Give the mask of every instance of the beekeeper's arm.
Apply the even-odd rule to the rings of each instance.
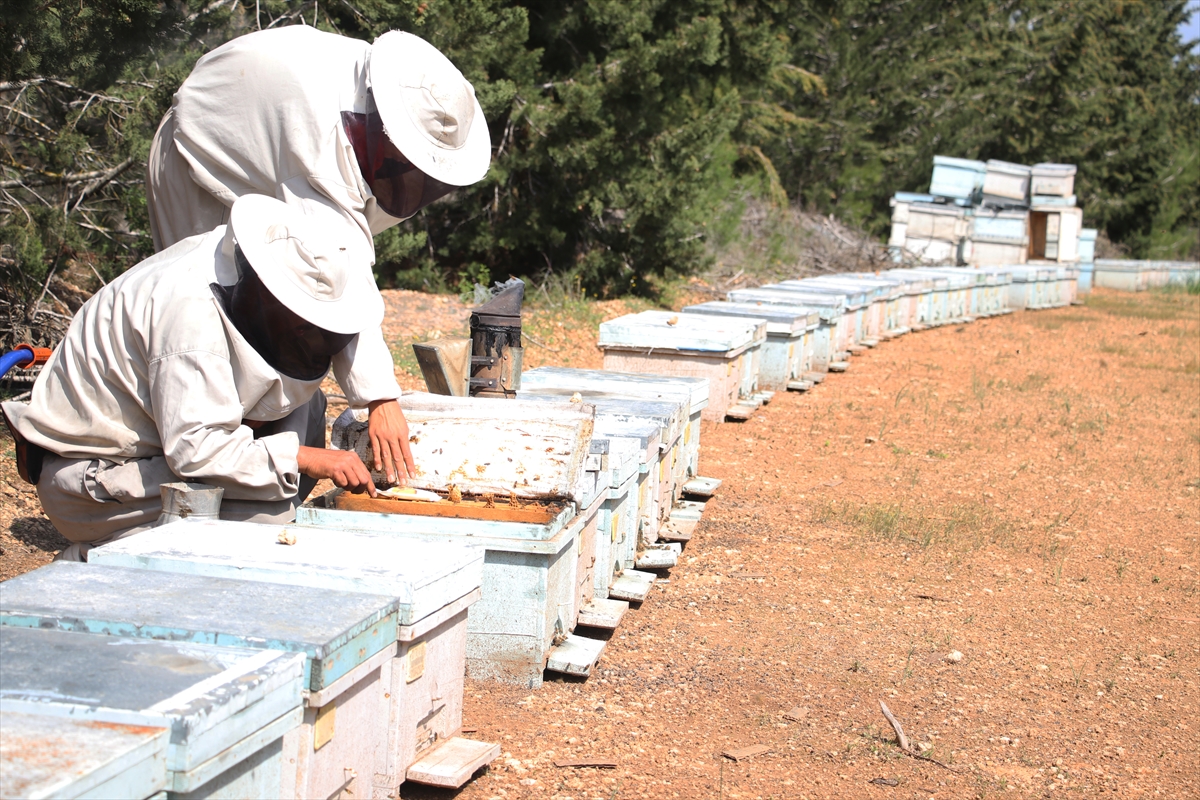
[[[300,473],[319,479],[330,478],[338,485],[351,491],[374,490],[370,475],[356,453],[302,447],[295,432],[284,432],[255,439],[252,429],[242,423],[242,407],[230,362],[225,356],[200,349],[167,355],[151,362],[149,375],[151,408],[160,436],[164,455],[172,472],[183,479],[223,487],[227,499],[274,501],[292,498],[298,491]]]

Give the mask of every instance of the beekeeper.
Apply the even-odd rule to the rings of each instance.
[[[235,199],[251,193],[274,196],[311,217],[316,227],[353,226],[360,234],[349,250],[352,268],[370,276],[375,257],[372,238],[457,188],[483,179],[490,160],[490,135],[473,87],[443,54],[416,35],[394,31],[383,34],[372,44],[300,25],[238,37],[202,57],[179,90],[153,141],[147,168],[148,209],[156,250],[226,222]],[[406,423],[395,399],[401,393],[391,370],[391,354],[377,325],[363,331],[352,347],[352,366],[341,386],[353,406],[370,408],[370,433],[387,475],[412,471]]]
[[[53,525],[74,544],[64,555],[79,560],[90,547],[153,527],[161,510],[159,485],[183,479],[225,488],[221,518],[286,523],[320,478],[352,491],[375,491],[368,469],[355,453],[325,450],[325,398],[318,386],[331,367],[340,379],[348,367],[345,351],[363,330],[380,324],[384,303],[368,274],[347,265],[347,249],[308,225],[304,214],[273,198],[249,194],[233,204],[229,225],[186,239],[129,270],[85,302],[36,381],[29,404],[5,402],[3,411],[26,455],[22,465]]]

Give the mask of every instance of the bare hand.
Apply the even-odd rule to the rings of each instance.
[[[409,477],[415,474],[414,463],[410,448],[408,425],[399,403],[395,399],[368,403],[369,413],[368,431],[375,460],[374,469],[378,472],[383,472],[390,484],[406,485]]]
[[[376,490],[370,473],[366,466],[355,452],[300,446],[297,459],[300,472],[318,480],[328,478],[337,486],[357,494],[365,491],[372,497],[376,496]]]

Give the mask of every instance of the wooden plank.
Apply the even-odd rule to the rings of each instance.
[[[616,762],[601,760],[556,760],[554,763],[556,767],[563,768],[586,768],[615,769],[617,765]]]
[[[391,499],[384,497],[376,498],[339,491],[333,498],[333,507],[338,510],[465,519],[486,520],[544,525],[550,524],[569,504],[561,501],[521,501],[513,495],[492,498],[490,502],[486,500],[466,498],[457,503],[446,500],[439,502],[415,501]]]
[[[748,405],[740,403],[729,407],[726,411],[725,415],[727,419],[733,419],[742,421],[749,420],[757,410],[758,405]]]
[[[632,602],[643,602],[653,586],[656,577],[652,574],[635,570],[625,569],[609,587],[609,597]]]
[[[713,497],[721,485],[723,480],[707,477],[698,476],[685,483],[683,488],[685,494],[708,498]]]
[[[692,540],[698,521],[668,519],[658,530],[658,539],[665,542],[684,543]]]
[[[591,639],[570,633],[562,643],[551,650],[547,661],[546,670],[577,676],[588,676],[601,656],[608,642],[603,640]]]
[[[617,628],[629,608],[629,602],[621,600],[594,598],[580,609],[577,621],[578,625],[612,630]]]
[[[452,737],[425,754],[408,768],[406,779],[416,783],[454,789],[462,787],[477,770],[499,757],[500,753],[499,744],[471,740],[460,737]]]
[[[676,566],[681,550],[679,543],[650,545],[638,553],[635,564],[638,569],[667,569]]]

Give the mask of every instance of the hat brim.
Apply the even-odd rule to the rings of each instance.
[[[351,236],[362,236],[360,231],[330,212],[327,226],[276,199],[262,195],[245,195],[234,203],[230,216],[230,224],[237,244],[268,291],[287,308],[311,324],[336,334],[357,334],[381,324],[384,314],[384,303],[370,270],[349,262]],[[269,246],[268,229],[281,224],[303,233],[304,244],[310,249],[323,248],[327,256],[344,258],[348,279],[339,298],[326,300],[315,297],[304,290],[287,277],[288,266],[279,262],[278,252]],[[330,229],[336,232],[344,231],[345,244],[339,243],[338,233],[328,234]]]
[[[443,183],[456,186],[468,186],[481,180],[487,173],[491,158],[491,141],[487,122],[478,100],[473,97],[474,113],[466,142],[459,148],[451,149],[436,146],[406,112],[400,83],[394,77],[422,69],[422,63],[432,59],[449,62],[438,49],[414,34],[390,30],[375,40],[368,53],[367,70],[375,103],[388,137],[410,162],[427,175]]]

